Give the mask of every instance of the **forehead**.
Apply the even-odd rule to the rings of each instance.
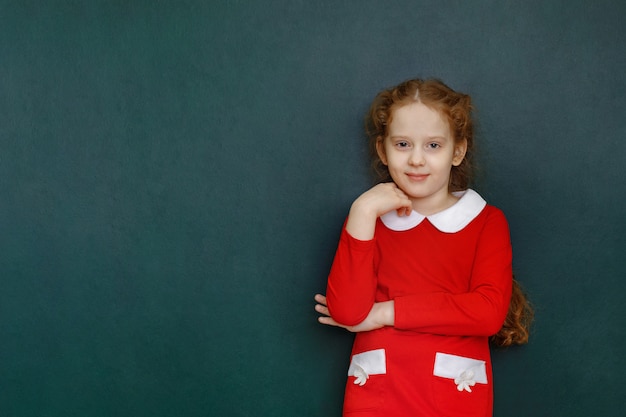
[[[434,137],[451,137],[451,131],[450,124],[445,115],[441,112],[420,102],[415,102],[400,106],[393,111],[391,121],[389,125],[388,134],[390,136],[398,135],[403,136],[412,136],[416,135]]]

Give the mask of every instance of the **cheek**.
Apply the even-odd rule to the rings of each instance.
[[[390,153],[392,154],[387,157],[387,165],[390,171],[391,170],[398,169],[402,169],[406,164],[406,162],[404,158],[403,158],[401,154],[400,155],[396,153]]]
[[[453,161],[452,156],[445,156],[447,157],[440,158],[436,158],[432,160],[431,161],[431,166],[438,171],[439,171],[444,174],[450,172],[453,166]]]

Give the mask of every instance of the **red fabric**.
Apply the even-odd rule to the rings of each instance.
[[[356,334],[352,354],[383,348],[386,352],[387,374],[371,375],[364,386],[353,385],[354,377],[348,377],[344,407],[344,416],[491,416],[493,399],[488,337],[500,329],[508,309],[512,284],[512,255],[508,225],[502,211],[488,205],[466,227],[455,233],[445,233],[438,230],[426,219],[412,229],[405,231],[392,231],[378,219],[374,240],[358,241],[343,230],[328,281],[327,300],[330,313],[335,320],[346,325],[358,324],[367,316],[374,302],[395,300],[395,326]],[[486,361],[488,384],[476,384],[470,392],[459,392],[453,380],[432,375],[436,352],[446,353]]]

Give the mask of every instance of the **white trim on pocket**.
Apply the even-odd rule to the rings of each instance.
[[[436,353],[433,375],[444,378],[453,379],[459,391],[463,391],[472,392],[471,387],[478,383],[483,384],[487,384],[486,362],[484,361],[453,355],[441,353]]]
[[[386,374],[386,358],[384,349],[377,349],[353,355],[348,371],[348,376],[353,376],[357,379],[353,382],[363,387],[370,375]]]

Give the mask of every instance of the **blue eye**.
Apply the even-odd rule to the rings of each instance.
[[[426,146],[430,149],[437,149],[441,147],[442,146],[438,143],[430,143]]]

